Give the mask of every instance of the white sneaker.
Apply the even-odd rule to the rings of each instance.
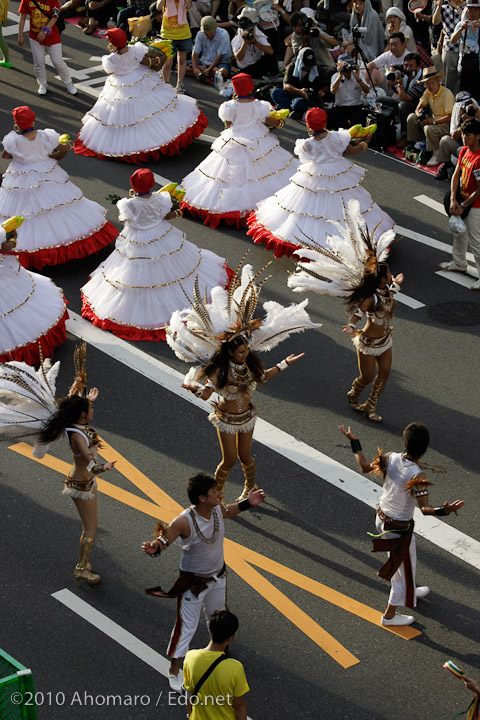
[[[415,592],[416,594],[416,598],[419,599],[425,598],[430,592],[430,588],[427,586],[419,586],[421,587],[417,587]]]
[[[438,159],[436,154],[434,153],[431,158],[430,158],[426,164],[427,167],[431,167],[436,166],[440,164],[440,162]]]
[[[178,83],[176,87],[176,90],[177,94],[185,94],[185,88],[183,84],[184,83]]]
[[[169,674],[168,678],[170,687],[173,691],[179,694],[182,694],[182,681],[181,676],[179,671],[178,675],[173,675]]]
[[[414,616],[404,615],[396,612],[392,619],[387,619],[382,615],[381,622],[381,626],[401,626],[408,625],[412,624],[415,620]]]
[[[445,271],[449,271],[466,272],[467,270],[467,266],[463,267],[461,267],[457,265],[452,261],[446,261],[448,262],[443,262],[439,264],[439,268]]]
[[[474,282],[470,288],[472,290],[480,290],[480,280],[477,280],[475,283]]]
[[[66,85],[66,90],[69,94],[74,95],[76,95],[78,91],[77,88],[72,84],[74,83],[70,83]]]
[[[45,85],[40,85],[37,92],[38,92],[39,95],[46,95],[47,93],[47,86]]]

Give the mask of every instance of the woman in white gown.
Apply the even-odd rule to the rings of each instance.
[[[350,199],[357,200],[371,236],[376,239],[394,226],[393,220],[376,205],[367,191],[359,186],[366,172],[342,154],[353,156],[367,149],[367,142],[352,146],[350,133],[346,130],[331,132],[326,130],[327,115],[321,108],[311,108],[305,116],[311,138],[296,140],[295,151],[301,163],[296,173],[290,178],[290,182],[272,196],[258,203],[257,210],[248,217],[249,233],[256,243],[264,243],[267,249],[273,250],[275,257],[289,256],[300,247],[314,248],[319,245],[325,247],[328,234],[332,234],[332,226],[328,221],[336,221],[345,224],[345,209]]]
[[[212,144],[212,151],[200,165],[182,180],[181,185],[186,191],[181,210],[188,209],[189,213],[204,220],[204,224],[216,228],[222,219],[229,224],[240,227],[260,199],[268,197],[285,184],[297,162],[290,153],[280,147],[278,139],[269,132],[269,128],[280,126],[283,122],[269,117],[271,107],[268,102],[256,100],[250,96],[254,88],[251,76],[241,73],[232,79],[237,98],[221,104],[218,114],[227,127]]]
[[[139,42],[128,46],[126,33],[118,28],[106,31],[112,47],[111,55],[102,56],[102,66],[108,77],[97,101],[93,107],[83,118],[83,126],[74,145],[75,152],[82,155],[116,159],[141,165],[150,160],[158,160],[160,156],[178,154],[203,132],[209,121],[198,107],[194,99],[186,95],[179,95],[172,86],[164,82],[158,71],[161,67],[160,57],[148,58],[149,47]]]
[[[28,271],[20,265],[17,258],[13,253],[16,243],[16,233],[7,239],[6,231],[0,226],[0,362],[23,361],[30,365],[36,365],[41,362],[40,351],[44,359],[51,357],[55,348],[66,340],[65,322],[68,316],[62,290],[54,285],[50,278]]]
[[[183,307],[187,299],[193,302],[193,292],[196,279],[202,297],[217,285],[224,286],[227,282],[226,260],[207,250],[201,249],[186,240],[184,233],[172,226],[169,220],[182,215],[180,210],[172,211],[172,198],[167,192],[151,193],[155,182],[153,173],[146,169],[138,169],[131,177],[131,184],[135,193],[134,197],[121,199],[117,204],[120,220],[125,223],[113,253],[92,273],[91,278],[82,289],[83,304],[82,315],[98,326],[128,340],[165,340],[165,328],[173,312]]]
[[[2,157],[12,160],[3,176],[3,182],[0,188],[0,222],[14,215],[26,217],[19,229],[16,253],[21,264],[27,267],[31,266],[40,269],[46,265],[56,265],[97,252],[114,240],[118,234],[116,228],[105,219],[105,209],[97,203],[85,198],[81,190],[69,180],[68,174],[57,164],[64,157],[70,148],[67,144],[60,144],[60,136],[54,129],[34,130],[35,113],[25,105],[12,110],[16,128],[2,139],[4,150]]]

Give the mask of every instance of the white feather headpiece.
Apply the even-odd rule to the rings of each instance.
[[[395,236],[393,229],[383,233],[376,243],[370,235],[364,219],[360,212],[360,206],[357,200],[350,200],[345,211],[345,224],[329,220],[339,233],[327,237],[327,248],[320,246],[315,249],[300,248],[293,254],[298,258],[296,270],[288,279],[288,286],[296,292],[311,290],[317,293],[338,296],[348,296],[361,284],[366,274],[378,274],[378,263],[384,261],[388,255],[389,248]]]
[[[257,279],[267,266],[254,275],[252,266],[247,264],[241,269],[243,259],[230,282],[228,290],[217,286],[211,290],[211,303],[201,299],[197,277],[194,290],[194,301],[191,307],[173,313],[166,331],[168,344],[179,358],[184,362],[206,364],[217,351],[223,342],[229,342],[239,335],[243,336],[252,351],[269,351],[293,333],[321,326],[311,321],[305,309],[308,300],[285,307],[276,302],[270,301],[263,305],[266,315],[263,320],[253,317],[259,298],[263,283],[267,278],[258,283]]]
[[[58,408],[55,398],[56,379],[61,365],[58,361],[51,367],[49,361],[45,361],[38,371],[23,362],[14,361],[0,364],[0,439],[18,438],[38,434]]]

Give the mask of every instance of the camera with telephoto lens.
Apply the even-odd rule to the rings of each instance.
[[[302,20],[303,30],[303,35],[309,35],[314,38],[318,38],[320,31],[316,24],[314,19],[310,17],[305,16]]]
[[[353,39],[358,41],[358,39],[359,39],[367,33],[368,29],[367,27],[363,27],[357,25],[352,28],[352,33]]]
[[[357,64],[353,61],[350,60],[345,62],[341,70],[339,71],[342,73],[348,73],[358,69],[358,68]]]
[[[431,109],[429,105],[424,106],[426,107],[421,107],[418,113],[418,119],[420,122],[432,117],[433,117],[433,114]]]
[[[254,38],[254,34],[252,30],[248,30],[243,36],[246,40],[251,40]]]
[[[402,65],[393,65],[393,71],[388,73],[386,76],[387,81],[395,81],[402,78],[404,74],[404,70]]]

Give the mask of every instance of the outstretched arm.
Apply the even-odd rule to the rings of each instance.
[[[265,501],[266,498],[265,493],[261,488],[257,490],[253,489],[248,494],[247,498],[238,502],[220,506],[221,508],[224,519],[236,517],[240,513],[255,507]]]
[[[263,377],[264,383],[279,374],[284,370],[291,366],[295,362],[300,359],[304,357],[305,353],[302,353],[298,355],[291,354],[279,363],[265,371],[264,378]]]
[[[444,506],[434,507],[429,504],[429,497],[427,493],[419,497],[416,497],[417,503],[423,515],[446,516],[454,512],[456,513],[464,504],[464,500],[458,500],[451,503],[445,501],[443,505]]]

